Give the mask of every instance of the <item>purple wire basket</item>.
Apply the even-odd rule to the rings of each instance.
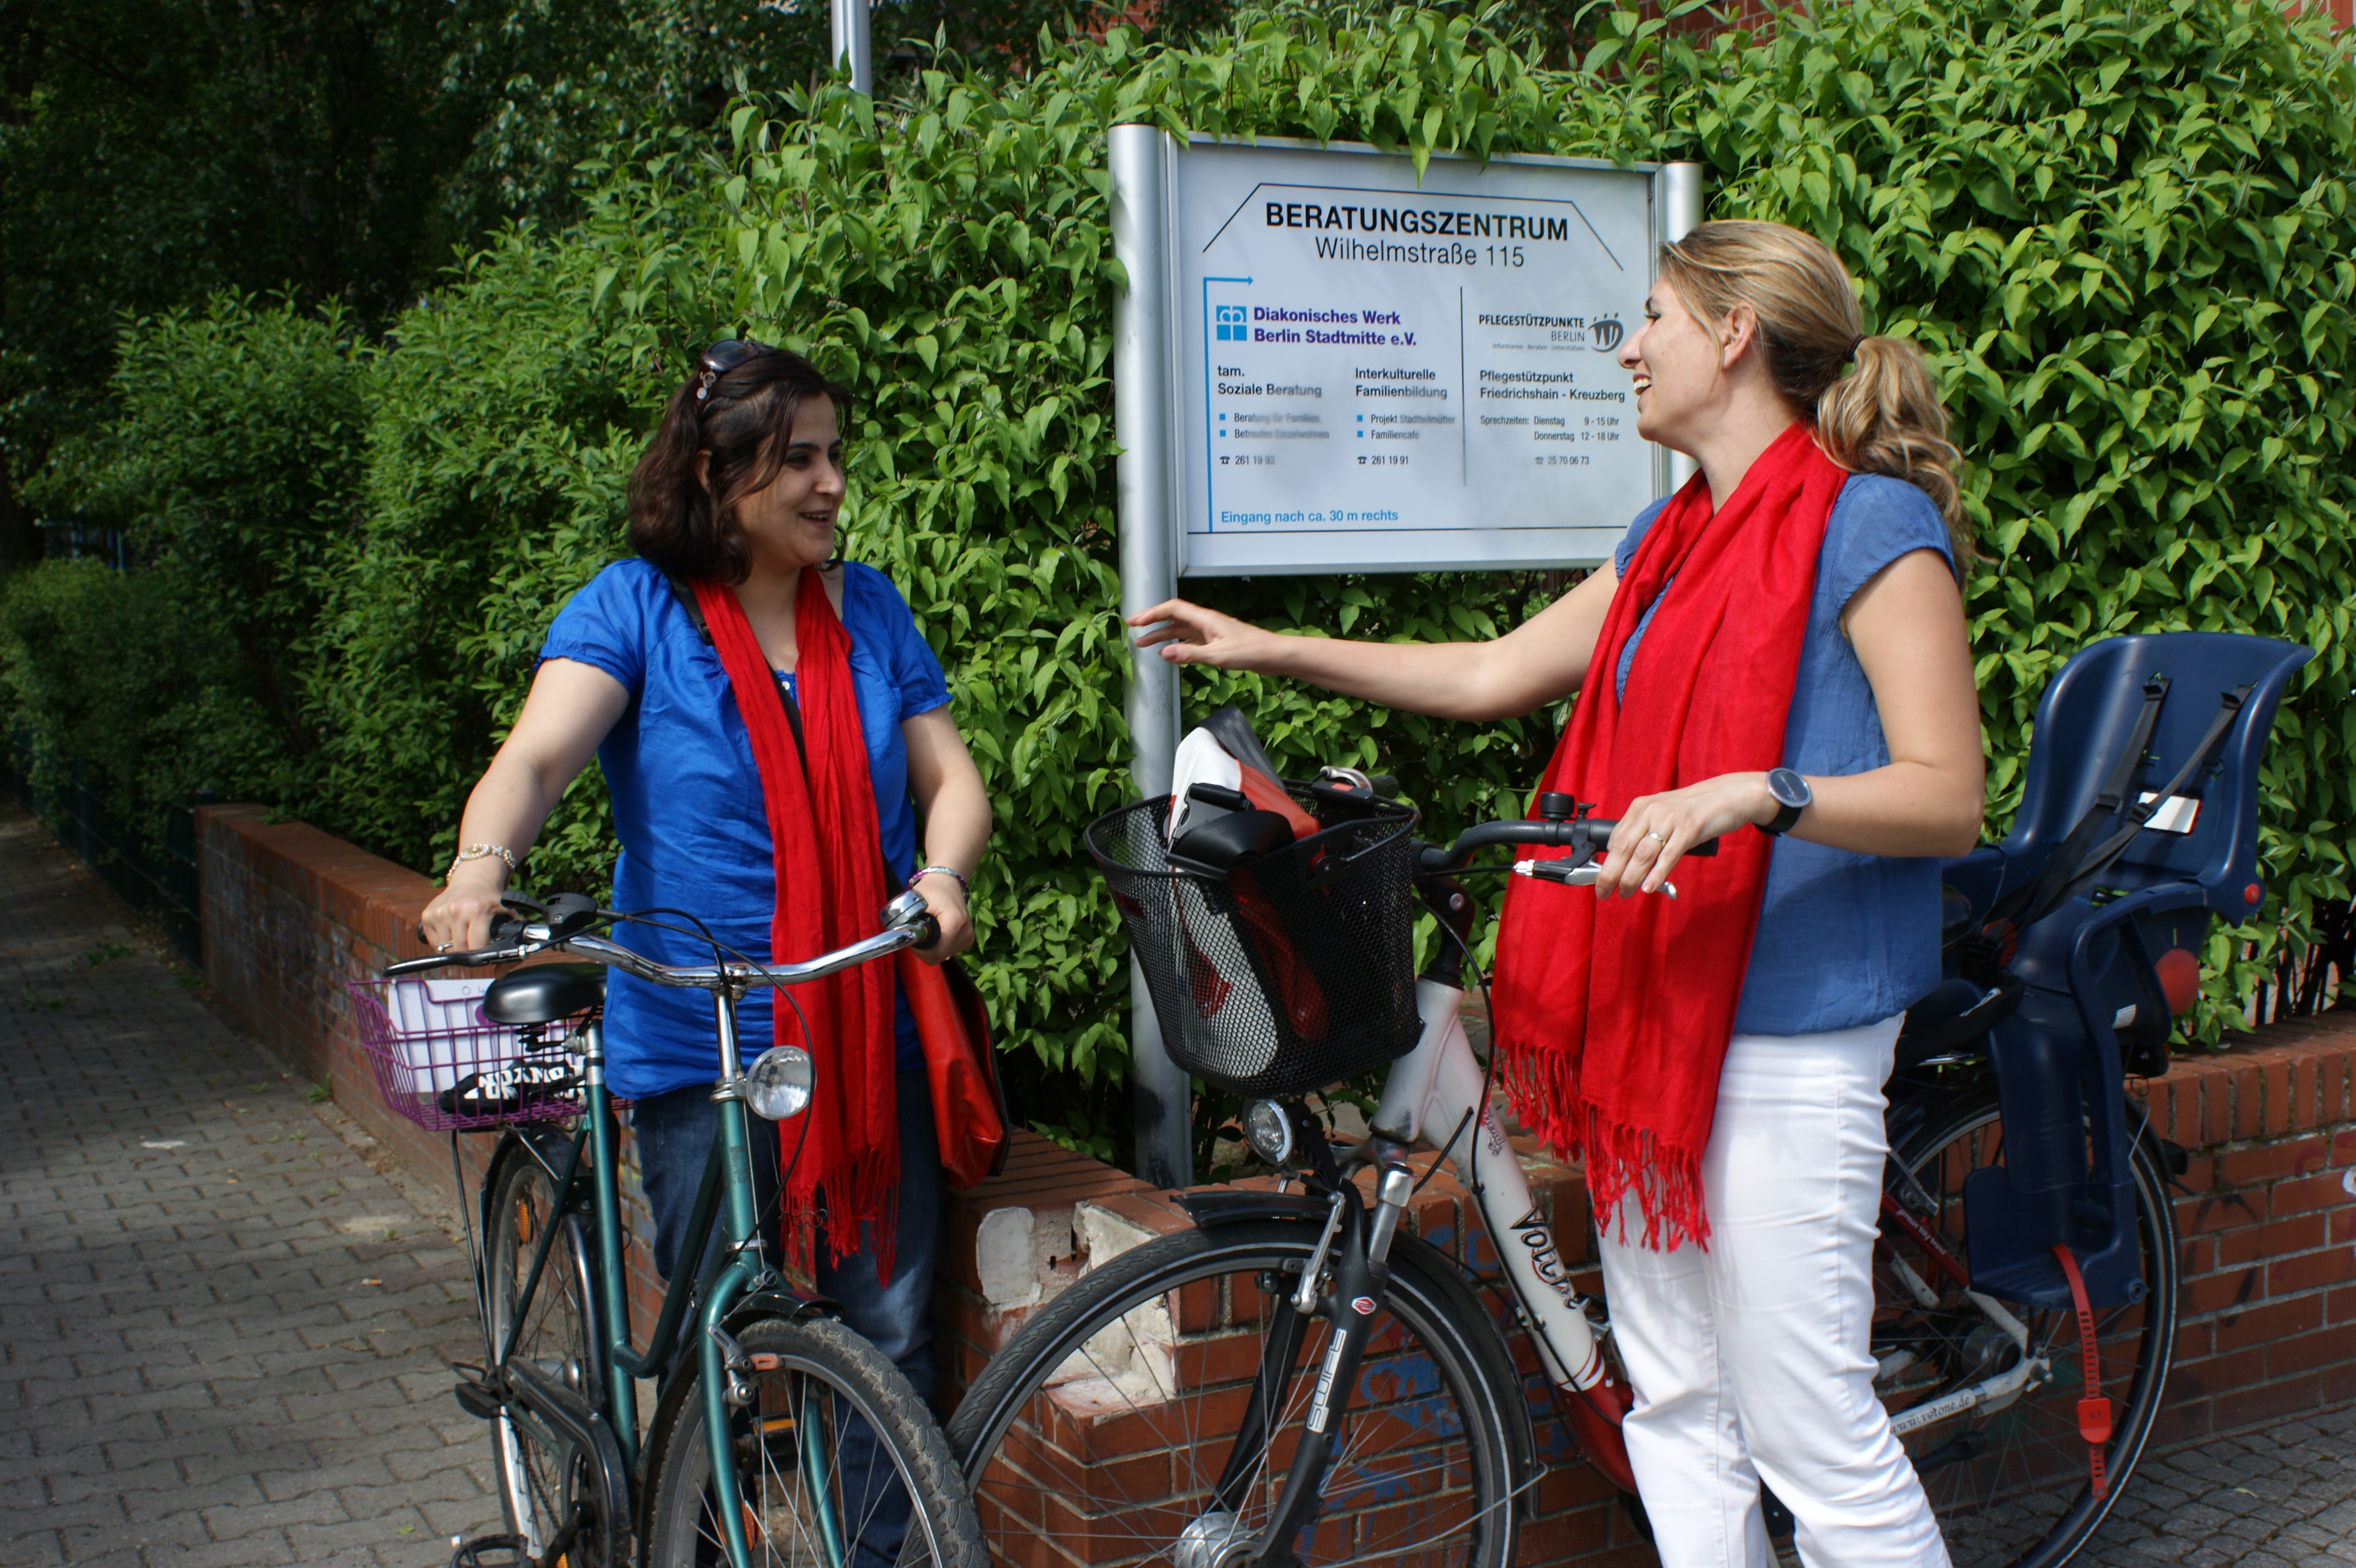
[[[580,1113],[578,1059],[555,1035],[539,1048],[528,1048],[518,1028],[492,1023],[482,1015],[482,1000],[490,980],[431,977],[348,982],[358,1037],[368,1056],[387,1107],[430,1131],[463,1130],[573,1118]]]

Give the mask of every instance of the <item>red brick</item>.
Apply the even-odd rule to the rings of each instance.
[[[2199,1316],[2211,1311],[2235,1311],[2257,1299],[2266,1283],[2258,1269],[2229,1269],[2184,1281],[2178,1308],[2182,1316]]]
[[[2314,1057],[2303,1057],[2293,1064],[2291,1086],[2290,1127],[2297,1131],[2303,1131],[2318,1125],[2318,1111],[2319,1064]]]
[[[2219,1174],[2223,1183],[2236,1187],[2269,1182],[2324,1168],[2329,1163],[2329,1144],[2325,1138],[2312,1137],[2265,1144],[2224,1153],[2219,1158]]]
[[[2329,1327],[2286,1338],[2267,1348],[2267,1370],[2270,1378],[2279,1378],[2340,1364],[2356,1364],[2356,1336],[2344,1327]]]
[[[2334,1165],[2356,1165],[2356,1127],[2341,1127],[2332,1137],[2332,1162]],[[2356,1101],[2356,1064],[2351,1064],[2350,1091],[2351,1101]]]
[[[2290,1103],[2290,1063],[2286,1060],[2276,1060],[2262,1064],[2261,1072],[2264,1098],[2264,1135],[2274,1136],[2288,1132],[2292,1124]]]
[[[2289,1258],[2275,1260],[2266,1266],[2266,1287],[2268,1294],[2281,1296],[2356,1280],[2356,1252],[2338,1248],[2329,1248]]]
[[[2264,1219],[2264,1192],[2253,1195],[2229,1191],[2177,1200],[2176,1225],[2180,1235],[2206,1235],[2256,1225]]]
[[[2271,1190],[2271,1210],[2277,1216],[2320,1210],[2334,1210],[2349,1205],[2351,1196],[2349,1186],[2350,1173],[2338,1170],[2327,1170],[2283,1180]]]
[[[2327,1227],[2324,1215],[2312,1213],[2272,1220],[2258,1226],[2222,1232],[2217,1240],[2219,1263],[2225,1266],[2240,1266],[2312,1250],[2326,1243]]]
[[[2286,1337],[2314,1330],[2322,1325],[2323,1303],[2321,1296],[2311,1294],[2288,1300],[2259,1302],[2237,1313],[2222,1314],[2215,1326],[2215,1343],[2220,1352],[2230,1352],[2251,1347],[2265,1347]]]
[[[2323,1403],[2321,1377],[2310,1373],[2216,1395],[2214,1423],[2220,1432],[2231,1432],[2295,1413],[2318,1409]]]
[[[2344,1361],[2324,1369],[2320,1375],[2324,1402],[2329,1407],[2338,1408],[2356,1402],[2356,1361]]]
[[[2258,1137],[2263,1130],[2262,1074],[2257,1064],[2238,1064],[2231,1073],[2231,1137],[2237,1141]]]
[[[2329,1125],[2347,1118],[2351,1110],[2347,1097],[2353,1052],[2330,1052],[2317,1058],[2319,1124]]]

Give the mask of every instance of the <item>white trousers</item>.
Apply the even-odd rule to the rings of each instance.
[[[1632,1197],[1601,1247],[1612,1334],[1636,1397],[1625,1426],[1627,1448],[1665,1568],[1772,1568],[1758,1491],[1762,1477],[1794,1515],[1796,1548],[1807,1568],[1948,1568],[1949,1559],[1922,1487],[1872,1390],[1870,1268],[1886,1151],[1883,1092],[1900,1019],[1803,1037],[1734,1036],[1725,1059],[1713,1126],[1700,1170],[1711,1240],[1663,1252],[1639,1246],[1643,1225]]]

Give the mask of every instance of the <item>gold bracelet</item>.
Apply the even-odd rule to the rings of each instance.
[[[460,865],[470,861],[496,857],[504,863],[511,875],[518,867],[519,858],[505,846],[487,843],[476,843],[463,848],[458,851],[444,875],[445,883]]]

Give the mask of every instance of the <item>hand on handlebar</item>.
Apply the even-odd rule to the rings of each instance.
[[[1680,789],[1637,798],[1629,803],[1614,828],[1594,886],[1598,897],[1659,892],[1676,864],[1697,844],[1772,817],[1774,809],[1762,771],[1722,775]]]
[[[913,949],[916,956],[927,964],[937,965],[971,948],[975,934],[966,905],[965,889],[951,876],[937,874],[918,877],[911,886],[922,898],[939,929],[937,940]]]
[[[447,886],[427,906],[421,919],[421,934],[429,948],[464,950],[484,947],[491,941],[491,920],[500,915],[506,871],[495,859],[486,858],[468,862],[454,868]]]

